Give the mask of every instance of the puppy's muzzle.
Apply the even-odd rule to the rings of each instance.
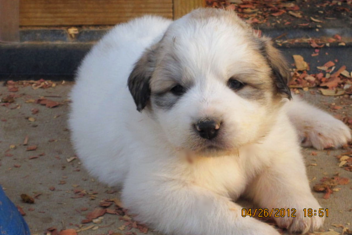
[[[203,118],[203,120],[199,120],[198,122],[194,124],[194,127],[198,133],[200,137],[210,140],[215,138],[218,134],[221,124],[219,121],[208,119],[204,120]]]

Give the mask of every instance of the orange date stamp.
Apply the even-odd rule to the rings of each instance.
[[[247,216],[251,217],[266,218],[277,218],[288,217],[295,218],[298,214],[302,214],[303,217],[328,217],[329,213],[328,208],[321,208],[317,209],[309,208],[305,208],[301,211],[297,211],[297,209],[293,208],[273,208],[269,209],[267,208],[254,208],[256,209],[248,208],[242,208],[241,215],[243,217],[247,217]]]

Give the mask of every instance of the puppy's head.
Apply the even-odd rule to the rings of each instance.
[[[129,78],[128,85],[138,110],[148,109],[157,120],[172,145],[179,149],[202,155],[219,155],[234,151],[244,145],[256,142],[266,135],[275,121],[275,115],[280,107],[280,101],[284,98],[292,98],[288,87],[289,75],[285,62],[281,54],[272,45],[269,39],[257,37],[251,28],[238,18],[236,14],[228,11],[212,9],[198,9],[171,24],[161,41],[149,48],[136,64]]]

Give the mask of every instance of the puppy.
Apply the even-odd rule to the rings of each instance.
[[[283,57],[267,38],[259,38],[234,12],[212,9],[198,9],[174,22],[160,17],[147,16],[114,27],[87,55],[78,71],[76,82],[71,94],[72,106],[69,122],[73,144],[81,160],[90,173],[104,183],[122,186],[122,201],[130,213],[137,215],[136,219],[166,234],[191,235],[255,235],[259,234],[272,235],[279,234],[274,228],[249,216],[243,217],[241,207],[234,202],[241,194],[250,197],[260,208],[267,208],[269,212],[277,208],[285,208],[290,211],[289,215],[275,219],[278,225],[291,231],[305,233],[322,227],[324,217],[304,217],[303,208],[317,210],[321,207],[311,193],[300,148],[299,136],[306,139],[303,144],[321,149],[327,146],[339,147],[347,142],[351,137],[349,129],[341,122],[328,114],[305,103],[296,97],[292,98],[288,83],[290,77]]]

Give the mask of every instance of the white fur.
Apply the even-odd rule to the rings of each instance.
[[[244,193],[262,208],[296,208],[298,217],[275,218],[279,226],[305,232],[321,227],[324,219],[319,217],[303,218],[303,208],[317,209],[321,207],[311,193],[296,132],[287,114],[294,110],[294,120],[310,121],[313,131],[317,127],[326,138],[317,137],[317,131],[309,132],[311,143],[319,149],[332,141],[335,147],[344,144],[350,136],[345,127],[330,116],[294,98],[286,107],[276,110],[260,103],[242,98],[226,87],[217,75],[229,73],[220,69],[227,67],[244,70],[247,63],[257,64],[263,77],[268,71],[261,58],[254,53],[243,37],[244,29],[235,25],[230,33],[228,23],[213,19],[210,27],[223,33],[204,31],[201,37],[190,40],[196,30],[203,30],[200,23],[190,24],[187,16],[171,25],[169,33],[170,41],[174,36],[179,46],[178,52],[187,73],[193,76],[195,85],[168,111],[158,110],[152,103],[152,111],[145,110],[138,112],[127,86],[127,79],[134,65],[141,56],[145,49],[158,42],[172,22],[163,18],[146,16],[116,27],[101,40],[86,57],[79,70],[76,82],[71,94],[72,106],[69,123],[72,131],[72,140],[78,155],[90,173],[104,183],[122,186],[122,199],[125,207],[141,221],[166,234],[191,235],[213,235],[218,234],[255,235],[259,234],[270,235],[279,234],[274,228],[253,218],[241,216],[241,207],[233,201]],[[193,120],[208,115],[220,117],[228,123],[224,137],[225,152],[215,153],[216,157],[205,157],[194,147],[197,143],[188,129]],[[332,127],[316,125],[312,117],[318,120],[333,120]],[[234,50],[230,57],[222,58],[221,51]],[[258,135],[265,133],[265,137],[257,141]],[[303,128],[298,124],[294,124],[301,133]],[[267,96],[267,105],[272,102]]]

